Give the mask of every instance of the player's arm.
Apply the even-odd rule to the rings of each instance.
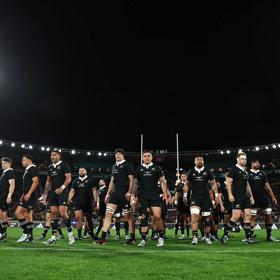
[[[67,173],[63,174],[65,175],[65,180],[63,185],[54,191],[58,194],[59,195],[63,192],[66,187],[67,189],[67,187],[71,182],[71,173]]]
[[[222,193],[219,193],[218,195],[219,205],[220,203],[221,212],[224,212],[225,210],[223,202]]]
[[[72,187],[69,193],[68,198],[68,204],[70,204],[71,203],[75,193],[75,189]]]
[[[96,187],[92,187],[92,191],[96,207],[95,207],[97,211],[99,208],[99,196],[97,190],[97,188]]]
[[[277,200],[269,183],[270,182],[266,182],[265,184],[265,188],[267,192],[272,200],[272,202],[276,205],[278,204]]]
[[[105,197],[105,203],[107,203],[111,194],[113,190],[114,182],[114,176],[111,176],[111,178],[108,189],[107,193]]]
[[[174,205],[177,205],[178,203],[178,196],[177,187],[176,190],[173,200],[174,201]]]
[[[7,204],[10,204],[12,201],[12,197],[15,187],[15,179],[10,179],[9,182],[9,192],[7,198]]]
[[[30,189],[26,195],[24,195],[24,201],[26,201],[27,202],[30,198],[32,194],[33,193],[35,192],[39,185],[39,178],[40,177],[36,176],[32,178],[32,184]]]
[[[228,197],[230,202],[233,203],[235,199],[232,193],[232,188],[233,178],[226,176],[226,184],[228,193]]]
[[[250,199],[251,205],[253,205],[254,204],[254,200],[250,185],[249,185],[248,181],[247,183],[246,192]]]
[[[48,175],[46,180],[44,192],[42,196],[42,204],[46,205],[46,200],[48,193],[51,189],[51,177],[49,176]]]
[[[166,176],[161,176],[159,179],[163,193],[163,199],[167,199],[165,200],[168,201],[168,190],[167,183],[165,177]]]
[[[190,189],[190,183],[187,179],[184,186],[183,195],[183,200],[186,205],[188,203],[187,199],[188,193]]]
[[[131,195],[132,195],[136,194],[133,192],[135,191],[134,188],[134,175],[128,175],[129,181],[129,189],[127,195],[126,193],[126,198],[127,198],[129,199]]]
[[[217,183],[215,179],[214,179],[210,181],[212,188],[213,193],[212,191],[213,194],[214,192],[214,200],[215,204],[218,204],[219,203],[218,196],[219,196],[218,192],[218,188]]]

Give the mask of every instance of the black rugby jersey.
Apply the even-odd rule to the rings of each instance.
[[[49,165],[48,170],[48,175],[50,176],[51,180],[51,189],[54,190],[61,187],[64,183],[66,178],[65,175],[67,173],[71,173],[71,171],[69,165],[66,163],[61,161],[56,164],[53,164]]]

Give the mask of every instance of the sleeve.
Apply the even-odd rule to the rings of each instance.
[[[234,167],[230,169],[227,175],[229,177],[233,179],[236,175],[236,170]]]
[[[135,176],[135,179],[139,180],[139,169],[141,168],[138,168],[140,167],[136,168],[134,176]]]
[[[268,183],[268,180],[266,175],[263,171],[264,181],[264,183]]]
[[[187,173],[187,179],[190,183],[191,182],[193,181],[192,174],[192,169],[190,169]]]
[[[127,162],[126,168],[128,177],[130,175],[135,176],[135,172],[133,167],[132,164],[128,163]]]
[[[63,172],[64,174],[68,173],[72,173],[71,172],[70,166],[66,163],[64,163],[62,167]]]
[[[71,185],[71,189],[75,189],[76,191],[76,180],[74,180]]]
[[[211,181],[215,179],[215,178],[211,170],[208,170],[208,179]]]
[[[15,172],[12,170],[11,170],[8,175],[8,180],[16,179],[15,178]]]
[[[38,168],[32,167],[30,170],[30,174],[31,178],[38,177],[39,177],[39,173],[37,169]]]
[[[157,171],[159,178],[163,177],[164,176],[164,172],[160,166],[158,166]]]

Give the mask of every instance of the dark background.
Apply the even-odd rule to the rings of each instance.
[[[182,150],[215,149],[272,143],[279,141],[278,112],[280,101],[279,89],[280,59],[280,1],[213,1],[190,3],[184,0],[185,5],[180,5],[171,0],[166,6],[162,2],[148,1],[106,1],[73,3],[69,1],[37,1],[1,2],[0,17],[0,138],[63,147],[98,150],[112,150],[118,145],[129,151],[140,151],[140,134],[144,133],[145,148],[175,150],[175,133],[180,133],[180,146]]]

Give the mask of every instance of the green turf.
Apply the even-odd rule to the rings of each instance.
[[[44,245],[37,240],[32,244],[19,244],[15,242],[22,232],[17,228],[8,228],[8,241],[0,243],[0,280],[27,279],[58,279],[62,280],[71,279],[79,280],[90,279],[173,279],[280,279],[280,243],[271,243],[265,242],[265,231],[256,230],[258,243],[254,245],[247,245],[242,243],[243,233],[235,234],[225,246],[217,242],[210,246],[202,243],[197,246],[190,245],[190,240],[176,240],[172,238],[173,231],[168,229],[168,239],[165,247],[157,248],[155,241],[147,241],[146,248],[139,248],[135,246],[125,246],[123,240],[116,241],[112,239],[106,246],[94,245],[88,240],[78,241],[71,246],[67,244],[67,240],[61,240],[55,245]],[[276,230],[273,234],[280,239],[280,230]],[[35,236],[39,237],[41,230],[36,229]]]

